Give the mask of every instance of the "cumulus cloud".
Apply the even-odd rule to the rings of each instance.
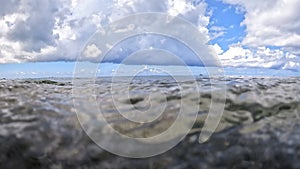
[[[211,27],[209,32],[208,27],[211,17],[207,10],[207,3],[203,0],[84,0],[13,0],[2,2],[0,8],[0,63],[47,61],[74,61],[90,37],[99,29],[104,25],[129,15],[144,12],[162,12],[174,16],[179,16],[184,18],[198,28],[204,35],[203,43],[208,43],[208,41],[223,35],[226,30],[222,27]],[[300,4],[299,0],[267,0],[263,1],[255,0],[223,0],[224,3],[234,5],[241,12],[245,15],[245,19],[241,24],[246,26],[246,36],[241,43],[231,45],[227,51],[223,51],[221,47],[217,44],[207,47],[206,51],[213,49],[217,52],[222,63],[226,66],[245,66],[300,70],[300,14],[298,11]],[[165,39],[146,36],[131,39],[122,44],[116,46],[104,60],[108,62],[122,62],[123,56],[128,56],[139,50],[155,48],[171,51],[173,54],[182,57],[186,64],[200,66],[199,62],[188,49],[184,49],[180,43]],[[89,54],[93,59],[103,51],[95,49],[96,46],[90,46],[89,50]],[[163,63],[170,60],[168,55]],[[149,64],[155,62],[148,60]],[[189,32],[183,32],[188,36]]]
[[[294,54],[299,54],[297,50],[293,50],[294,45],[299,45],[297,48],[300,48],[300,19],[299,21],[300,16],[299,11],[300,5],[299,0],[290,0],[288,1],[280,0],[274,1],[269,0],[262,2],[257,0],[257,4],[265,4],[263,5],[256,5],[252,3],[245,3],[244,5],[247,12],[245,21],[243,22],[247,27],[247,35],[243,43],[253,46],[271,45],[284,47],[286,49],[291,48],[288,51]]]
[[[238,59],[232,61],[235,66],[239,61],[241,65],[255,65],[253,58],[255,57],[257,62],[256,67],[272,67],[277,68],[280,64],[282,69],[294,69],[298,70],[300,68],[296,66],[300,64],[299,60],[300,54],[300,15],[299,11],[300,5],[300,0],[266,0],[262,1],[258,0],[223,0],[223,2],[234,5],[239,9],[237,10],[245,13],[245,19],[241,24],[246,26],[246,35],[241,44],[248,47],[249,49],[233,46],[227,52],[222,55],[223,60],[225,57]],[[268,48],[268,46],[275,47],[273,50]],[[293,60],[289,56],[296,56]],[[226,66],[230,61],[226,61]],[[252,58],[251,55],[255,55]],[[248,59],[245,58],[246,55]]]
[[[88,45],[83,53],[84,56],[88,58],[90,57],[95,58],[101,54],[103,52],[94,44],[90,45]]]
[[[39,61],[74,61],[92,34],[104,25],[126,16],[137,13],[144,12],[163,12],[175,16],[180,16],[186,19],[196,26],[199,30],[205,34],[208,42],[208,31],[206,27],[209,23],[209,17],[206,13],[207,4],[203,1],[193,0],[162,0],[99,0],[45,0],[41,1],[37,0],[14,0],[10,1],[5,1],[1,4],[0,11],[0,63]]]
[[[299,62],[300,64],[300,59],[296,55],[286,52],[284,52],[280,49],[271,49],[267,47],[261,47],[249,49],[247,49],[240,44],[235,44],[230,46],[228,50],[221,54],[219,54],[219,57],[223,65],[224,66],[247,67],[261,67],[266,68],[283,69],[287,69],[300,71]]]
[[[52,56],[56,50],[57,44],[57,34],[53,34],[53,30],[55,26],[55,20],[59,18],[64,18],[68,11],[64,8],[64,2],[60,3],[56,1],[44,0],[46,1],[32,1],[28,0],[18,1],[17,0],[9,3],[5,2],[7,8],[6,8],[5,12],[1,13],[0,23],[1,27],[0,35],[0,63],[15,62],[33,61],[41,59],[50,55]]]

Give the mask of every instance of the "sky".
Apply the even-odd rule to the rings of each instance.
[[[68,76],[72,74],[77,57],[85,52],[85,46],[96,31],[101,30],[104,26],[130,15],[148,12],[157,12],[179,17],[189,22],[200,32],[201,37],[198,41],[203,55],[212,52],[211,57],[219,61],[223,67],[251,68],[268,69],[296,72],[300,72],[300,12],[300,0],[186,0],[42,0],[1,0],[0,13],[0,75],[19,77],[27,75],[33,76]],[[126,39],[113,47],[106,57],[102,72],[112,74],[116,64],[123,63],[130,65],[142,65],[143,69],[148,64],[171,66],[170,65],[178,66],[178,60],[172,58],[176,55],[189,66],[203,66],[194,53],[186,46],[172,38],[160,35],[140,35]],[[87,46],[95,54],[102,53],[94,46]],[[185,37],[193,39],[192,35],[187,31],[182,33]],[[131,59],[126,60],[129,55]],[[169,30],[174,32],[177,30]]]

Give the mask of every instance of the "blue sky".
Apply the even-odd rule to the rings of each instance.
[[[73,77],[74,68],[76,64],[73,62],[46,62],[44,63],[33,63],[11,64],[5,64],[1,65],[0,70],[2,74],[1,78],[13,79],[32,78],[68,78]],[[116,74],[122,76],[126,76],[130,75],[130,71],[139,72],[135,75],[141,76],[154,75],[192,75],[199,76],[200,74],[204,76],[208,76],[208,73],[205,67],[193,66],[189,67],[175,66],[164,66],[154,65],[150,66],[144,65],[123,65],[123,69],[117,70],[120,66],[119,64],[105,63],[100,65],[96,76],[115,76]],[[286,77],[284,76],[292,77],[299,76],[299,72],[288,70],[280,70],[265,68],[234,67],[225,67],[222,74],[224,73],[225,76],[231,76],[238,77],[242,76],[247,77],[247,76],[258,77],[270,77],[274,76],[279,77]],[[95,63],[84,63],[88,65]],[[187,68],[189,72],[186,71]]]
[[[296,76],[300,69],[300,24],[299,15],[300,2],[296,0],[285,1],[281,0],[250,1],[242,0],[149,0],[88,0],[84,1],[78,0],[47,0],[43,1],[33,0],[15,1],[5,1],[0,8],[0,77],[68,77],[72,75],[77,58],[86,51],[91,36],[102,27],[125,17],[144,12],[157,12],[179,17],[184,19],[193,25],[199,30],[201,36],[198,40],[203,55],[212,52],[211,58],[218,61],[226,68],[240,70],[237,74],[246,74],[244,69],[251,70],[254,75],[260,70],[272,70]],[[135,37],[123,40],[117,45],[111,46],[110,54],[105,56],[108,63],[101,65],[102,74],[111,75],[120,63],[132,54],[136,54],[132,63],[137,64],[137,67],[131,64],[131,69],[140,67],[143,71],[148,62],[169,67],[174,65],[172,57],[176,56],[190,66],[203,65],[195,57],[191,51],[175,39],[162,36],[147,35]],[[98,54],[94,59],[98,58],[103,52],[96,47],[90,52]],[[199,38],[192,35],[187,31],[183,31],[184,36],[188,39]],[[264,71],[268,74],[273,74],[269,71]],[[152,71],[155,69],[147,67]],[[171,33],[177,30],[170,30]],[[145,50],[143,53],[138,50]]]
[[[211,44],[218,44],[224,51],[228,50],[230,45],[233,44],[237,43],[242,41],[246,34],[245,31],[246,27],[242,25],[241,24],[244,19],[244,17],[245,13],[237,11],[236,7],[232,5],[226,4],[221,1],[211,0],[207,0],[208,6],[208,10],[212,10],[212,14],[210,23],[208,27],[211,33],[221,33],[220,36],[216,37],[215,39],[211,40]],[[216,30],[213,28],[217,27],[222,28],[221,31]]]

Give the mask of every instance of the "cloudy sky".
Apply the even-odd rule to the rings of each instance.
[[[91,36],[105,25],[129,15],[145,12],[159,12],[181,17],[185,19],[195,26],[204,37],[202,41],[208,47],[202,51],[214,50],[216,55],[211,57],[217,57],[223,66],[273,68],[271,69],[300,71],[300,12],[300,0],[174,0],[1,0],[0,13],[0,64],[0,70],[9,67],[11,71],[13,66],[3,66],[4,64],[13,63],[40,62],[44,63],[35,63],[52,67],[54,72],[59,72],[64,67],[71,69],[70,63],[74,62]],[[163,41],[162,37],[146,36],[129,39],[116,47],[111,51],[111,57],[122,56],[130,54],[136,54],[138,49],[152,49],[158,41]],[[150,63],[157,64],[155,54],[160,53],[169,49],[176,48],[179,56],[190,65],[195,63],[187,49],[178,46],[178,42],[168,42],[159,49],[152,52],[153,59],[148,59]],[[169,52],[162,63],[166,65],[171,56]],[[107,61],[118,63],[122,59],[107,59]],[[133,59],[132,64],[145,64]],[[145,52],[139,52],[140,56],[146,56]],[[65,61],[67,66],[62,66]],[[137,54],[132,58],[138,58]]]

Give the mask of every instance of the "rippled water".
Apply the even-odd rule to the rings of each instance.
[[[116,84],[114,90],[110,90],[113,79],[107,78],[97,79],[95,84],[81,78],[81,95],[89,94],[89,90],[93,90],[95,95],[90,98],[95,97],[101,111],[112,126],[121,133],[134,137],[146,138],[156,135],[170,127],[176,118],[180,109],[183,104],[199,108],[198,116],[194,125],[187,138],[172,150],[157,157],[141,160],[131,160],[115,156],[99,148],[86,136],[78,122],[73,101],[78,95],[72,95],[72,79],[54,79],[54,81],[32,80],[0,80],[0,164],[1,168],[91,168],[95,167],[106,168],[162,168],[170,167],[195,168],[216,168],[247,167],[262,168],[267,166],[273,168],[287,167],[294,168],[300,167],[299,159],[300,145],[300,123],[299,119],[300,107],[300,78],[216,78],[212,79],[204,78],[198,78],[196,82],[182,79],[177,82],[170,78],[164,77],[142,77],[133,79],[129,86],[123,78],[113,82]],[[212,99],[212,95],[221,95],[221,84],[226,84],[226,91],[225,110],[215,135],[205,144],[198,144],[197,139],[205,121],[210,105],[221,101]],[[162,104],[166,105],[163,112],[154,122],[141,124],[130,122],[120,115],[119,111],[128,114],[134,110],[144,111],[152,108],[153,117],[157,116]],[[83,100],[83,110],[93,112],[89,105],[90,100]],[[277,160],[283,157],[285,161]],[[119,110],[114,107],[117,103]],[[129,90],[129,96],[125,94]],[[196,91],[200,91],[200,95]]]

